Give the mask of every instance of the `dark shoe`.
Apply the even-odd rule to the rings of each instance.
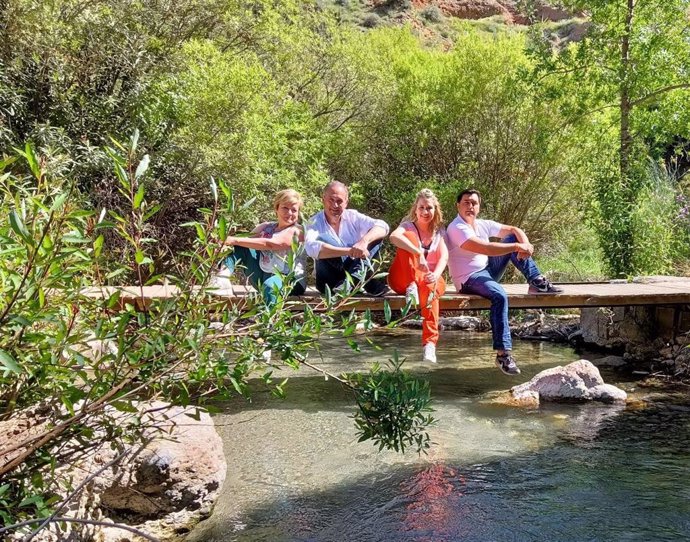
[[[375,297],[379,297],[383,296],[389,292],[389,288],[387,284],[384,280],[380,279],[370,279],[364,286],[364,290],[371,296]]]
[[[563,293],[563,288],[553,285],[547,278],[541,275],[530,281],[528,292],[530,294],[554,294]]]
[[[519,375],[521,371],[518,367],[512,355],[508,352],[502,354],[497,354],[496,359],[496,365],[504,374],[512,376]]]

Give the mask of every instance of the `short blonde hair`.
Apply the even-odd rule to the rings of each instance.
[[[418,203],[420,199],[429,199],[435,207],[434,216],[431,223],[432,231],[437,232],[442,227],[443,221],[443,214],[438,199],[431,189],[424,188],[418,192],[412,205],[405,219],[414,223],[416,220],[416,211]]]
[[[272,201],[274,210],[278,211],[277,210],[281,204],[286,203],[297,203],[300,209],[303,205],[303,199],[301,195],[296,191],[292,189],[285,189],[276,193]]]

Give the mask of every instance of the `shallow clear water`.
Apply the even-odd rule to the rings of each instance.
[[[495,367],[487,334],[447,333],[442,336],[436,365],[422,364],[418,333],[401,331],[376,336],[381,352],[365,346],[359,355],[340,342],[324,347],[322,366],[333,373],[364,369],[372,359],[382,360],[395,348],[408,358],[407,369],[431,381],[437,425],[430,431],[435,444],[427,456],[378,452],[369,443],[357,443],[352,419],[353,401],[346,390],[310,370],[299,370],[290,381],[287,400],[276,400],[261,390],[249,404],[239,400],[226,403],[215,419],[224,442],[229,474],[212,517],[198,526],[187,539],[206,542],[309,541],[576,541],[689,540],[690,532],[690,408],[659,404],[645,410],[597,405],[557,405],[528,410],[502,406],[493,401],[499,391],[526,380],[543,369],[579,359],[571,349],[544,343],[517,342],[514,349],[523,372],[516,380],[502,375]],[[620,381],[616,374],[602,372],[605,380],[636,394],[634,383]]]

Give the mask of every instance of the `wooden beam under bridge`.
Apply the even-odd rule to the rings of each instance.
[[[527,284],[504,284],[511,308],[532,309],[631,306],[690,305],[690,277],[650,277],[648,282],[641,278],[634,282],[559,283],[565,292],[555,295],[529,295]],[[141,288],[132,286],[92,288],[86,294],[95,297],[109,297],[116,289],[121,291],[120,303],[129,303],[144,311],[155,299],[171,299],[180,296],[180,289],[171,285],[154,285]],[[440,309],[445,311],[488,309],[490,305],[489,301],[476,295],[458,294],[450,284],[440,300]],[[405,297],[400,295],[387,295],[383,297],[370,297],[359,295],[349,300],[341,309],[362,311],[369,309],[373,311],[383,310],[385,299],[392,309],[399,309],[405,306]],[[219,291],[208,301],[216,307],[226,304],[238,304],[246,301],[248,289],[243,286],[235,285],[231,296]],[[297,310],[305,303],[316,307],[323,302],[322,296],[311,286],[303,296],[292,297],[293,307]]]

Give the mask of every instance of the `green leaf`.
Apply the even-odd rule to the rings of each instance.
[[[12,210],[9,215],[10,225],[13,231],[25,241],[33,246],[33,239],[31,238],[29,233],[21,218],[16,211],[17,210]]]
[[[384,300],[384,317],[386,322],[389,323],[391,320],[391,309],[388,300]]]
[[[111,279],[123,274],[127,272],[128,271],[124,268],[119,268],[121,269],[115,269],[117,270],[111,272],[106,275],[106,279]]]
[[[161,209],[161,205],[160,204],[156,204],[148,210],[143,216],[143,221],[147,221],[153,216]]]
[[[141,205],[142,201],[143,201],[145,192],[145,188],[143,183],[140,183],[136,193],[133,200],[133,207],[134,209],[138,209]]]
[[[138,129],[135,129],[130,139],[130,146],[129,150],[131,154],[134,154],[136,151],[140,134]]]
[[[122,400],[112,401],[111,405],[117,410],[122,412],[133,413],[137,413],[138,411],[131,402]]]
[[[239,211],[243,211],[247,209],[253,204],[256,199],[256,197],[252,197],[247,201],[240,207]]]
[[[135,172],[135,179],[139,179],[145,174],[148,169],[150,162],[150,158],[148,154],[144,155],[137,168]]]
[[[36,178],[40,178],[41,174],[39,163],[32,144],[27,142],[25,146],[25,150],[23,154],[26,159],[31,171]]]
[[[33,495],[22,500],[18,506],[21,508],[29,506],[34,505],[40,506],[43,502],[43,498],[41,496],[37,495]]]
[[[9,353],[2,349],[0,349],[0,366],[4,367],[6,371],[12,372],[16,374],[21,373],[21,369],[13,357]]]
[[[62,192],[56,199],[55,199],[50,209],[51,211],[55,211],[63,207],[65,201],[67,197],[67,193]]]
[[[104,237],[101,233],[95,240],[93,244],[94,249],[94,253],[96,257],[100,257],[104,243]]]
[[[206,232],[202,226],[196,222],[195,226],[197,234],[197,236],[200,241],[205,243],[207,239]]]

